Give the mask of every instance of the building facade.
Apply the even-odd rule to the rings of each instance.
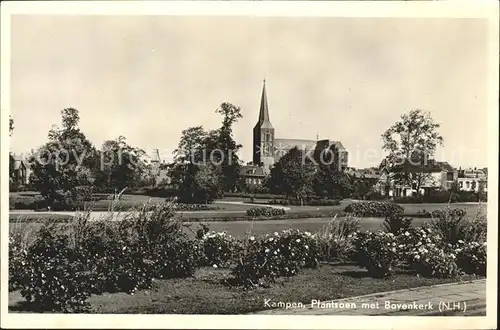
[[[300,150],[304,151],[309,154],[310,159],[314,159],[319,162],[327,159],[329,155],[334,155],[340,169],[346,168],[348,164],[348,152],[340,141],[333,141],[328,139],[318,140],[276,138],[275,134],[275,130],[270,120],[267,96],[266,85],[264,80],[261,98],[258,120],[253,129],[253,165],[262,167],[264,174],[268,174],[272,166],[284,155],[290,150],[296,147]]]
[[[487,172],[483,169],[479,169],[475,168],[473,169],[466,169],[458,171],[458,178],[457,178],[459,189],[465,191],[472,191],[477,192],[481,189],[487,193]]]

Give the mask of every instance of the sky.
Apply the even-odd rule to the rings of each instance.
[[[148,150],[159,149],[163,159],[170,160],[184,128],[201,125],[210,130],[220,126],[221,118],[215,111],[222,102],[229,102],[241,107],[243,117],[234,127],[234,138],[241,144],[240,159],[252,161],[252,128],[257,121],[263,79],[265,79],[271,120],[277,138],[340,140],[350,154],[349,166],[360,167],[378,166],[383,156],[381,134],[401,117],[402,113],[416,108],[428,111],[441,126],[439,130],[444,139],[444,147],[437,149],[436,159],[449,161],[454,166],[487,167],[488,95],[488,29],[487,22],[480,19],[446,18],[337,18],[158,16],[12,16],[11,53],[10,108],[15,125],[10,148],[14,153],[23,153],[45,144],[50,127],[61,122],[60,110],[72,106],[80,111],[80,128],[98,148],[104,141],[123,135],[130,144]]]

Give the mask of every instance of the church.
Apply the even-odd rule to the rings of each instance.
[[[327,149],[334,154],[339,161],[338,164],[340,170],[345,169],[348,165],[348,152],[340,141],[326,139],[318,140],[276,138],[275,134],[275,130],[270,120],[269,109],[267,98],[266,84],[264,80],[261,98],[258,120],[253,129],[253,162],[241,168],[241,173],[245,178],[247,184],[251,186],[261,184],[266,175],[268,175],[272,167],[282,156],[295,147],[306,152],[310,152],[313,158],[319,161],[318,156]]]

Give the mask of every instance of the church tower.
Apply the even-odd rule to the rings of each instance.
[[[265,80],[264,80],[258,121],[253,130],[253,137],[254,141],[253,146],[253,163],[256,165],[263,165],[265,174],[269,172],[270,168],[274,163],[274,129],[269,118],[269,114],[266,90]]]

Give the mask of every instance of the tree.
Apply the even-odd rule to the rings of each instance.
[[[319,162],[314,176],[313,185],[315,195],[319,197],[335,199],[342,199],[351,195],[353,189],[351,180],[339,166],[338,152],[337,148],[332,146],[331,152],[324,153],[321,157],[322,161]]]
[[[315,165],[307,161],[305,157],[303,157],[303,151],[295,147],[290,150],[275,164],[271,170],[268,182],[269,188],[273,193],[284,193],[287,199],[290,196],[294,197],[300,200],[302,205],[304,199],[313,194],[313,182],[316,170]]]
[[[96,183],[103,188],[113,188],[119,190],[127,187],[136,186],[142,181],[147,173],[147,164],[140,158],[145,155],[145,151],[139,148],[133,147],[127,143],[125,137],[119,135],[118,139],[105,141],[99,153],[100,157],[100,165],[96,172]]]
[[[220,193],[219,178],[217,171],[213,165],[208,164],[206,165],[202,165],[198,167],[194,177],[195,190],[198,196],[196,200],[202,200],[206,203],[210,202],[219,196]]]
[[[207,131],[201,126],[196,126],[188,128],[182,131],[182,135],[177,148],[174,152],[174,166],[171,172],[172,179],[180,189],[184,189],[180,185],[191,185],[194,178],[189,178],[199,170],[195,166],[209,166],[210,170],[216,172],[219,181],[218,187],[224,191],[234,191],[240,184],[240,163],[237,152],[242,146],[236,143],[233,137],[232,126],[242,117],[240,108],[226,102],[221,104],[216,113],[223,115],[221,127],[215,130]],[[181,171],[188,171],[182,175]],[[186,163],[193,166],[184,166]]]
[[[195,162],[199,162],[203,159],[203,155],[202,151],[207,141],[207,139],[210,134],[206,132],[202,126],[196,126],[185,129],[181,133],[181,138],[178,144],[178,148],[174,150],[174,162],[183,162],[188,161]]]
[[[185,203],[206,203],[211,201],[219,196],[221,190],[219,185],[220,181],[219,174],[215,166],[208,164],[197,165],[192,163],[185,163],[181,164],[176,164],[171,171],[172,182],[177,188],[179,200]]]
[[[74,202],[78,202],[83,198],[88,198],[91,193],[89,189],[81,189],[84,188],[89,188],[93,181],[91,170],[95,163],[96,157],[96,151],[92,144],[87,139],[78,127],[79,119],[78,109],[70,108],[62,110],[62,128],[55,127],[48,132],[49,141],[35,153],[30,158],[30,162],[32,171],[31,178],[34,188],[39,190],[49,207],[56,201],[65,203]]]
[[[230,103],[225,102],[215,111],[223,116],[222,125],[218,131],[214,131],[212,135],[208,137],[208,151],[218,150],[215,154],[216,165],[220,163],[221,173],[221,186],[224,191],[234,191],[238,185],[240,173],[240,161],[237,153],[242,146],[241,144],[237,144],[233,137],[233,133],[232,129],[234,124],[242,117],[240,108]],[[216,157],[218,153],[222,154],[220,158]]]
[[[428,166],[428,160],[433,157],[437,147],[443,145],[443,139],[438,131],[440,125],[434,122],[429,112],[425,112],[419,109],[416,109],[402,115],[400,120],[394,124],[382,134],[383,145],[383,149],[389,153],[385,160],[392,179],[399,184],[406,185],[411,185],[416,184],[418,195],[420,192],[420,188],[423,183],[431,179],[431,174],[424,169]]]

